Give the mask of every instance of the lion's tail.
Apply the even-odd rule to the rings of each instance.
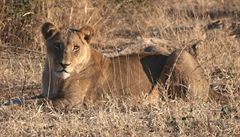
[[[30,100],[41,99],[45,97],[41,94],[41,95],[34,96],[29,98],[17,98],[6,100],[4,100],[1,104],[1,106],[18,105],[22,105],[26,103],[26,102]]]

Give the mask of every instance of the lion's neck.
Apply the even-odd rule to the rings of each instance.
[[[92,49],[91,52],[91,60],[90,62],[94,63],[94,67],[97,72],[102,74],[107,70],[110,63],[111,62],[109,58],[100,53],[94,49]]]

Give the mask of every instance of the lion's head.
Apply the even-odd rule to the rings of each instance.
[[[55,75],[59,78],[65,79],[69,77],[74,71],[81,71],[82,67],[89,60],[90,56],[90,48],[89,44],[94,33],[94,29],[88,26],[85,26],[80,29],[71,29],[73,28],[65,29],[60,29],[51,23],[47,22],[42,27],[42,33],[45,40],[45,44],[47,47],[47,54],[48,62]]]

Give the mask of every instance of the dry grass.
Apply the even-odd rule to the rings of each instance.
[[[97,31],[94,41],[94,45],[98,48],[103,48],[119,47],[122,53],[134,52],[138,49],[137,45],[145,46],[152,45],[170,49],[182,47],[194,41],[202,40],[199,46],[198,54],[197,58],[204,70],[214,90],[227,95],[231,101],[225,105],[221,105],[213,102],[209,103],[204,103],[196,100],[187,102],[179,100],[160,101],[158,105],[154,106],[144,106],[124,105],[120,107],[114,103],[109,103],[108,107],[94,108],[81,108],[67,112],[43,111],[41,107],[31,104],[17,108],[13,107],[1,108],[0,115],[0,132],[1,136],[94,136],[236,136],[240,136],[240,82],[240,60],[239,56],[240,52],[239,42],[240,32],[240,4],[239,0],[170,0],[101,0],[97,1],[93,0],[89,1],[85,0],[80,1],[76,0],[67,1],[63,0],[55,0],[51,1],[43,0],[10,1],[4,0],[0,2],[2,8],[0,11],[0,88],[1,99],[7,98],[29,96],[40,92],[41,84],[41,72],[43,68],[44,52],[44,47],[40,33],[40,26],[43,22],[48,21],[54,22],[60,26],[70,26],[79,27],[85,24],[93,25]],[[216,28],[212,29],[210,23],[220,19]],[[151,42],[145,42],[149,38]]]

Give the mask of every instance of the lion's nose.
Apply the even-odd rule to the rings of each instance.
[[[60,63],[60,65],[64,68],[65,68],[71,64],[69,63]]]

